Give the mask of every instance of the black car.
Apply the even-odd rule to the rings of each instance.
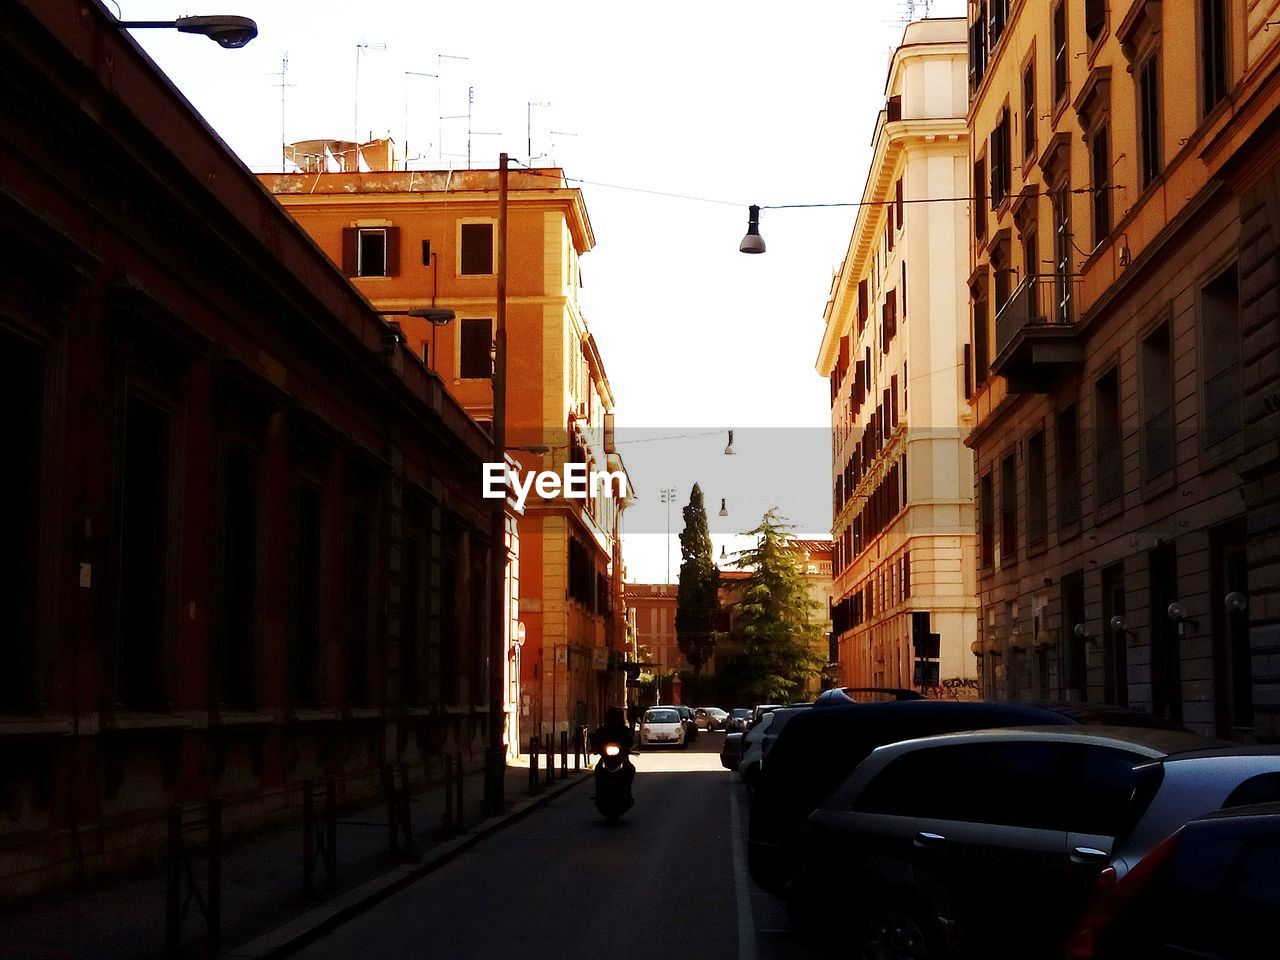
[[[921,960],[954,955],[1009,960],[1059,956],[1118,840],[1133,820],[1137,765],[1216,743],[1192,734],[1135,728],[1061,725],[959,733],[895,743],[876,749],[808,819],[799,869],[789,895],[793,905],[840,913],[865,958],[905,955]]]
[[[676,705],[674,707],[680,715],[685,729],[685,743],[691,743],[697,740],[699,733],[694,712],[691,707],[683,705]]]
[[[762,889],[782,893],[795,867],[800,826],[806,817],[876,747],[902,740],[945,733],[985,728],[1074,722],[1044,709],[1014,704],[920,700],[905,700],[819,708],[794,717],[773,739],[760,768],[750,809],[748,857],[751,877]]]
[[[1104,887],[1065,951],[1071,960],[1180,960],[1194,957],[1203,960],[1252,960],[1265,952],[1261,945],[1273,941],[1280,912],[1280,802],[1223,809],[1190,822],[1160,843],[1130,872],[1114,884]]]

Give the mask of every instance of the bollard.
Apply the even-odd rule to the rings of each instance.
[[[528,792],[532,794],[537,792],[539,787],[539,756],[540,738],[535,735],[530,735],[529,752],[530,759]]]
[[[455,754],[456,766],[455,786],[456,792],[455,805],[457,830],[460,832],[466,829],[466,820],[464,802],[463,763],[463,755],[460,751]]]
[[[575,738],[574,769],[575,773],[580,772],[582,767],[584,728],[580,726],[575,729]]]
[[[554,729],[547,734],[545,756],[546,754],[546,765],[544,773],[544,777],[545,783],[549,784],[553,782],[555,775],[554,740]]]
[[[445,809],[442,818],[442,827],[447,832],[452,830],[454,825],[454,802],[453,765],[451,755],[446,753],[442,756]]]
[[[568,730],[560,732],[560,751],[561,755],[560,768],[560,778],[565,780],[568,776]]]

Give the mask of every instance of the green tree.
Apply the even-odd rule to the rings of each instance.
[[[688,505],[683,508],[684,527],[680,535],[681,554],[676,619],[677,645],[697,676],[714,654],[716,645],[715,631],[720,609],[719,600],[719,571],[714,562],[703,495],[699,485],[694,483]]]
[[[787,542],[792,527],[771,507],[757,527],[745,535],[756,537],[756,545],[738,553],[737,566],[750,570],[738,608],[737,627],[744,645],[743,668],[746,689],[761,702],[785,702],[794,699],[804,691],[806,683],[817,675],[826,661],[815,652],[823,636],[822,627],[812,616],[817,606],[810,597],[800,561]]]

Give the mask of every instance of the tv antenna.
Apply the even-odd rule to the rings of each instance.
[[[404,142],[403,146],[404,154],[404,169],[408,170],[409,156],[409,90],[411,78],[434,78],[438,80],[438,74],[407,70],[403,71],[405,79],[404,120]]]
[[[532,152],[532,114],[535,107],[551,107],[551,102],[533,101],[527,102],[527,157],[531,165],[535,158]],[[539,157],[544,156],[540,154]]]
[[[503,132],[477,131],[472,130],[472,123],[474,99],[474,86],[468,86],[468,95],[467,113],[445,117],[441,119],[467,119],[467,132],[466,169],[472,169],[472,139],[476,136],[501,136]]]
[[[285,145],[287,144],[285,118],[286,114],[286,89],[296,85],[287,82],[288,64],[288,53],[283,51],[280,71],[268,75],[279,77],[279,83],[271,85],[280,88],[281,157],[282,173],[287,173],[287,161],[285,157]]]
[[[447,119],[443,116],[442,98],[443,81],[444,71],[444,60],[466,61],[470,58],[466,56],[445,54],[437,52],[436,56],[437,62],[437,108],[438,126],[437,151],[440,161],[444,163],[443,138],[443,119]]]
[[[361,141],[359,133],[358,112],[359,103],[358,98],[360,64],[362,55],[365,51],[374,50],[386,50],[386,44],[381,42],[373,43],[363,42],[356,44],[356,54],[354,81],[353,138],[356,145],[357,157],[357,168],[359,161],[359,150],[358,145]]]

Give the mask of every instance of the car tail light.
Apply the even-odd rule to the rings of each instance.
[[[1085,960],[1095,957],[1101,936],[1121,913],[1143,892],[1148,889],[1172,857],[1181,834],[1177,831],[1166,838],[1137,863],[1135,867],[1120,880],[1112,867],[1103,868],[1095,880],[1092,904],[1068,945],[1065,954],[1071,960]]]

